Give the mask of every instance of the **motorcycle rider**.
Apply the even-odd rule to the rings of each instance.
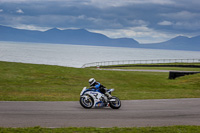
[[[112,97],[107,91],[106,87],[105,87],[94,79],[95,78],[91,78],[89,79],[90,89],[99,89],[101,93],[105,94],[107,97],[107,98],[111,98]]]

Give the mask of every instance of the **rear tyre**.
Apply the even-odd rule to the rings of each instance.
[[[114,96],[110,99],[115,99],[115,101],[109,101],[110,107],[113,109],[119,109],[121,107],[121,103],[120,99]]]
[[[87,109],[89,109],[93,107],[94,103],[94,101],[92,97],[87,95],[83,95],[85,96],[80,97],[80,102],[81,106]],[[87,96],[87,100],[86,98]]]

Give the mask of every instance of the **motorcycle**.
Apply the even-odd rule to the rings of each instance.
[[[80,95],[80,102],[81,106],[87,109],[89,109],[93,107],[109,107],[109,106],[113,109],[119,109],[121,107],[121,103],[120,99],[114,96],[112,96],[112,97],[108,99],[107,96],[106,96],[99,91],[99,89],[87,89],[87,87],[84,87],[81,92]],[[114,90],[115,89],[110,89],[106,91],[111,94]]]

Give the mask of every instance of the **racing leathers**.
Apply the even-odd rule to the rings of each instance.
[[[113,97],[107,92],[107,91],[106,87],[99,83],[100,82],[96,82],[93,84],[94,85],[89,88],[92,89],[99,89],[100,92],[104,94],[109,98]]]

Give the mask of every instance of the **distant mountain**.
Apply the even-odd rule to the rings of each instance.
[[[85,45],[104,46],[123,47],[142,48],[159,49],[180,50],[200,51],[200,36],[198,36],[190,38],[183,36],[179,36],[164,42],[159,43],[139,44],[138,42],[131,38],[119,38],[113,39],[106,36],[102,34],[91,32],[88,31],[84,29],[76,29],[60,30],[56,28],[51,29],[43,32],[41,31],[37,31],[18,29],[0,25],[0,41],[5,41],[24,42],[28,42],[45,43],[70,44]]]
[[[25,30],[21,29],[17,29],[5,26],[0,26],[0,41],[8,41],[27,42],[31,42],[48,43],[52,43],[69,44],[88,45],[108,46],[123,47],[139,47],[139,43],[133,39],[129,38],[124,38],[112,39],[102,34],[90,32],[84,29],[76,29],[60,30],[56,28],[51,29],[43,32],[39,31]]]
[[[178,36],[176,37],[171,39],[167,41],[159,43],[143,44],[141,44],[141,47],[145,48],[162,49],[179,50],[185,50],[196,51],[200,51],[200,36],[198,36],[190,38],[183,36]]]

